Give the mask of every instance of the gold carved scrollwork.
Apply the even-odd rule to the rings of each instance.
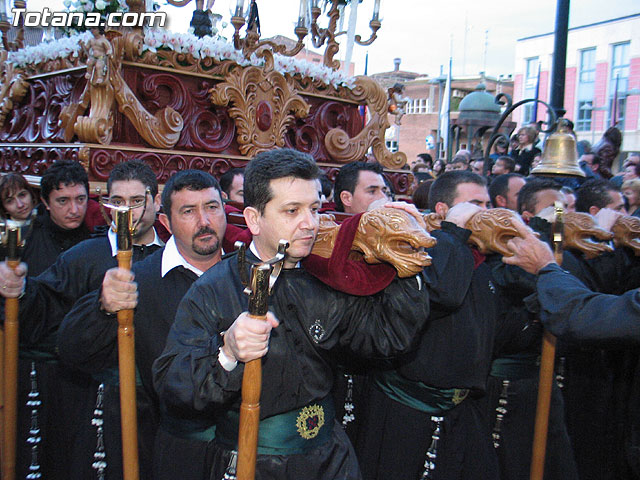
[[[370,113],[370,120],[359,134],[352,138],[343,130],[339,128],[330,129],[325,138],[325,146],[328,152],[335,161],[342,163],[346,163],[357,160],[361,160],[371,146],[375,157],[385,168],[398,169],[406,164],[406,155],[402,152],[391,153],[386,147],[384,141],[385,130],[390,127],[387,116],[388,110],[388,101],[387,94],[384,90],[376,81],[365,76],[359,76],[355,79],[356,85],[352,91],[354,98],[358,101],[366,103]]]
[[[293,122],[295,117],[303,118],[308,115],[310,107],[298,93],[292,80],[273,70],[273,56],[269,50],[263,50],[257,54],[265,59],[265,64],[262,68],[253,66],[234,69],[225,77],[225,81],[210,90],[211,102],[218,106],[226,106],[232,104],[228,111],[230,116],[234,119],[237,130],[237,141],[242,155],[252,156],[263,151],[285,146],[284,139],[286,130]]]
[[[86,76],[87,82],[79,103],[65,106],[60,114],[60,122],[64,129],[65,140],[70,141],[75,134],[80,141],[105,144],[111,143],[114,118],[114,107],[116,103],[119,109],[131,122],[139,134],[152,146],[158,148],[172,148],[177,142],[183,127],[183,120],[180,114],[171,107],[166,107],[152,115],[142,105],[121,76],[121,63],[123,57],[132,59],[139,55],[142,45],[142,37],[138,34],[130,32],[123,36],[118,34],[108,36],[98,35],[82,47],[88,52],[87,71]],[[87,108],[91,108],[88,116],[82,116]]]
[[[15,104],[20,102],[27,93],[29,84],[20,70],[16,69],[13,65],[7,62],[8,51],[4,50],[0,50],[0,127],[4,126],[7,117],[13,109]]]

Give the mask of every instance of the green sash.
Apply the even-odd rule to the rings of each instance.
[[[409,407],[432,415],[440,415],[452,409],[462,402],[468,396],[469,389],[440,389],[429,386],[421,382],[417,382],[409,380],[403,377],[394,370],[387,371],[377,372],[374,377],[375,384],[388,396],[392,399]]]
[[[288,455],[305,453],[326,443],[331,437],[335,420],[335,409],[332,400],[330,396],[320,401],[313,402],[302,408],[281,414],[266,418],[260,421],[258,437],[258,454],[269,455]],[[229,410],[217,424],[216,441],[231,449],[237,449],[237,445],[239,422],[239,411]]]

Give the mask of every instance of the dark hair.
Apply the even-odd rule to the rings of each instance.
[[[241,175],[244,177],[244,168],[232,168],[223,174],[220,178],[219,184],[222,191],[225,192],[229,197],[230,193],[231,186],[236,175]]]
[[[7,219],[8,215],[3,204],[6,199],[14,195],[18,192],[24,189],[31,195],[34,205],[36,204],[37,199],[33,189],[22,175],[17,173],[9,173],[0,177],[0,217]]]
[[[331,193],[334,187],[333,183],[326,174],[327,173],[322,173],[319,178],[319,179],[321,183],[321,187],[322,193],[327,199],[331,197]]]
[[[356,161],[345,164],[341,167],[335,179],[334,198],[337,211],[344,211],[344,206],[341,200],[340,195],[343,191],[347,191],[353,194],[355,190],[359,177],[360,171],[370,171],[382,175],[383,171],[383,167],[378,163],[371,163],[360,161]]]
[[[271,180],[289,177],[306,180],[314,180],[318,178],[320,172],[313,158],[308,154],[291,149],[278,149],[259,153],[250,161],[245,170],[244,204],[254,208],[263,215],[266,204],[274,197],[270,185]]]
[[[496,197],[499,195],[506,198],[509,188],[509,182],[511,178],[518,178],[516,177],[525,178],[521,175],[516,173],[507,173],[496,176],[491,182],[489,186],[489,194],[491,202],[494,207],[496,206]]]
[[[525,211],[533,213],[537,202],[536,196],[538,192],[545,190],[554,190],[559,191],[562,186],[554,180],[550,178],[540,177],[535,177],[527,180],[527,181],[518,194],[518,211],[521,215]]]
[[[498,137],[494,144],[494,146],[499,146],[503,148],[508,148],[509,146],[509,141],[507,137],[501,136],[502,137]]]
[[[515,161],[512,157],[506,156],[499,156],[496,160],[496,164],[498,160],[499,161],[502,161],[505,169],[509,170],[509,174],[515,171],[515,165],[516,165]]]
[[[117,164],[110,173],[107,183],[107,188],[110,193],[113,182],[137,180],[141,182],[144,186],[149,188],[152,197],[156,196],[158,192],[158,185],[156,175],[148,165],[141,160],[136,159]]]
[[[431,168],[433,167],[433,160],[432,156],[428,153],[421,153],[417,155],[421,160],[424,163]]]
[[[584,182],[576,192],[576,212],[586,212],[588,213],[591,206],[595,206],[600,209],[606,207],[612,200],[610,192],[615,191],[619,193],[620,189],[609,181],[604,179],[591,179]]]
[[[413,202],[417,208],[421,210],[425,210],[429,208],[429,194],[431,187],[435,180],[433,179],[429,179],[420,183],[413,193],[412,198]]]
[[[457,188],[459,184],[468,183],[474,183],[481,186],[486,186],[486,180],[482,177],[470,171],[463,170],[445,172],[438,177],[431,186],[429,194],[429,209],[435,212],[435,205],[439,202],[445,203],[447,206],[452,207],[457,194]]]
[[[184,170],[177,173],[170,177],[164,187],[162,194],[162,199],[163,211],[171,221],[171,215],[172,197],[173,193],[186,189],[192,191],[200,191],[211,188],[216,188],[222,200],[222,192],[218,181],[209,173],[199,170]]]
[[[54,189],[57,190],[64,186],[70,186],[78,184],[84,185],[88,195],[89,189],[89,182],[87,174],[85,170],[79,162],[67,160],[59,160],[49,167],[42,176],[40,184],[41,188],[41,197],[48,203],[50,194]]]

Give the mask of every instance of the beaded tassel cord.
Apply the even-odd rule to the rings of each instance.
[[[41,438],[38,418],[38,414],[41,404],[37,383],[37,375],[35,362],[32,362],[30,374],[31,390],[28,395],[28,400],[26,404],[31,410],[31,424],[27,441],[31,449],[31,463],[29,467],[29,473],[26,477],[27,480],[36,480],[42,478],[38,457],[39,450],[39,446],[41,442]]]
[[[342,424],[343,429],[346,429],[349,423],[355,420],[353,398],[353,376],[349,374],[344,374],[344,376],[347,380],[347,389],[345,399],[344,409],[345,413],[343,417]]]
[[[104,433],[103,426],[104,422],[103,417],[104,385],[100,383],[97,394],[96,406],[94,410],[94,416],[91,423],[96,426],[97,438],[96,450],[94,453],[94,461],[92,464],[92,468],[96,470],[97,480],[105,480],[105,471],[107,467],[106,456],[104,445]]]
[[[230,459],[226,470],[222,480],[236,480],[237,457],[237,451],[233,450],[231,453]]]
[[[500,395],[498,402],[498,405],[495,410],[496,412],[496,420],[492,434],[494,448],[497,449],[500,447],[501,435],[501,431],[502,423],[507,412],[508,394],[509,380],[502,380],[502,387]]]
[[[442,429],[441,429],[444,418],[440,416],[432,416],[431,420],[435,425],[434,432],[433,430],[431,443],[427,451],[423,474],[422,473],[421,480],[432,479],[436,467],[436,463],[438,444],[442,434]]]

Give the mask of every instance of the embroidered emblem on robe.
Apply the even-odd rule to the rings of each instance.
[[[308,440],[316,437],[325,423],[324,410],[322,406],[315,404],[303,408],[298,415],[296,422],[297,429],[301,437]]]
[[[325,334],[325,330],[321,323],[319,319],[316,319],[316,320],[313,325],[309,328],[309,333],[313,340],[317,343],[318,343],[324,338]]]

